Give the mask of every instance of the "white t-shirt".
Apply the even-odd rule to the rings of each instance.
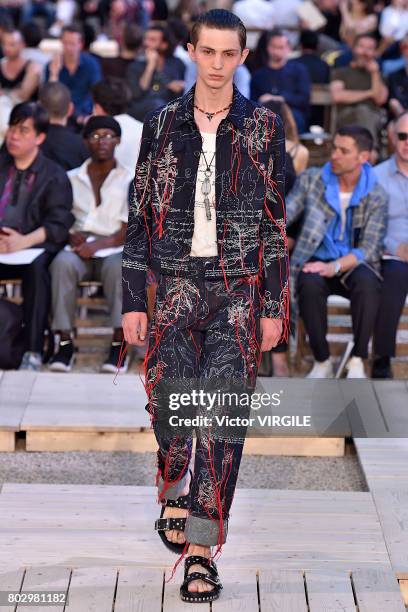
[[[194,220],[194,228],[190,256],[199,257],[217,256],[218,252],[217,245],[216,222],[215,197],[215,158],[216,134],[201,132],[203,140],[202,148],[205,156],[201,153],[198,170],[197,177],[195,197]],[[207,220],[204,199],[205,197],[201,190],[205,175],[204,173],[207,166],[205,159],[213,173],[210,179],[211,190],[208,196],[210,202],[211,220]]]
[[[346,212],[350,202],[351,197],[353,192],[340,192],[340,197],[341,219],[341,229],[339,237],[340,240],[342,240],[344,234],[346,222]]]
[[[392,6],[388,6],[382,12],[379,26],[379,30],[382,37],[387,38],[391,38],[398,41],[402,40],[408,32],[408,9],[396,8]]]

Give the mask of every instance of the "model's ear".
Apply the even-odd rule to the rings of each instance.
[[[240,63],[242,65],[245,61],[250,51],[249,48],[244,48],[242,52]]]
[[[188,44],[187,42],[187,48],[189,55],[190,59],[195,62],[196,60],[196,55],[195,48],[193,44],[189,42]]]

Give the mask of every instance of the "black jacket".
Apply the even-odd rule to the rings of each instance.
[[[35,246],[51,252],[56,252],[62,248],[68,239],[68,232],[74,221],[74,217],[71,211],[73,198],[71,184],[65,172],[59,165],[45,157],[40,150],[29,170],[34,176],[29,201],[25,208],[19,231],[25,235],[43,226],[46,232],[46,242]],[[7,178],[10,165],[14,163],[13,159],[4,148],[0,154],[0,193],[2,195]]]
[[[45,156],[59,164],[63,169],[67,171],[81,166],[84,161],[90,157],[90,152],[82,137],[67,127],[60,125],[50,124],[48,129],[46,138],[44,142],[41,146],[41,150]]]
[[[261,317],[287,318],[288,304],[288,259],[284,197],[285,169],[285,143],[282,122],[278,115],[245,99],[234,85],[233,103],[228,115],[219,125],[216,141],[216,174],[215,179],[218,256],[215,263],[206,264],[205,278],[214,279],[259,275],[262,303]],[[158,110],[148,114],[145,121],[131,200],[127,235],[123,255],[123,311],[146,311],[146,272],[149,267],[158,273],[162,270],[168,273],[188,272],[194,221],[195,188],[201,147],[201,137],[194,120],[194,85],[188,93]]]

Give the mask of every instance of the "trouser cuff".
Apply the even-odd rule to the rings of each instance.
[[[206,546],[214,546],[218,544],[219,533],[220,529],[220,520],[213,520],[206,518],[189,515],[187,518],[184,532],[186,540],[190,543]],[[226,541],[228,526],[228,519],[223,519],[223,535],[221,543],[223,545]]]
[[[189,471],[187,470],[185,474],[181,479],[165,490],[164,497],[171,500],[175,500],[180,497],[181,493],[185,487],[188,479]],[[164,488],[165,482],[160,475],[158,482],[158,491],[160,495]]]

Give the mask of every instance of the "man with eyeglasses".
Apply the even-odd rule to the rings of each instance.
[[[52,329],[59,334],[59,347],[49,365],[50,371],[67,372],[71,370],[74,360],[74,350],[72,334],[75,319],[77,286],[81,280],[101,280],[108,305],[111,325],[114,331],[110,352],[102,367],[103,372],[115,372],[123,337],[121,322],[122,294],[121,281],[121,247],[124,241],[127,226],[129,189],[133,175],[115,159],[115,147],[120,143],[121,129],[119,124],[114,118],[107,116],[94,116],[89,119],[85,126],[83,136],[90,150],[91,157],[78,168],[71,170],[68,174],[73,190],[73,210],[75,222],[70,232],[69,247],[62,251],[54,261],[51,269],[53,314]],[[127,370],[127,359],[120,368],[123,373]],[[100,252],[105,249],[114,249],[108,253]]]
[[[384,242],[384,255],[382,261],[382,274],[384,279],[382,289],[381,301],[375,325],[373,350],[374,356],[372,374],[373,378],[392,378],[391,358],[395,356],[396,346],[396,337],[398,325],[408,292],[408,110],[396,119],[393,129],[393,141],[395,152],[389,159],[373,168],[378,180],[389,196],[387,230]]]

